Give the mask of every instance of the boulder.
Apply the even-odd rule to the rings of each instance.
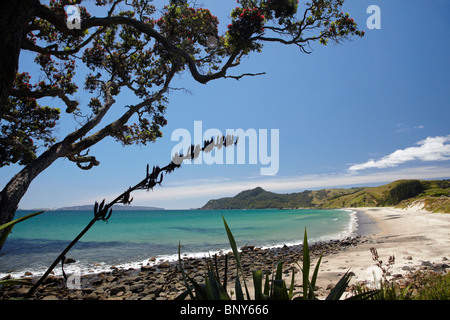
[[[93,292],[88,294],[87,294],[83,296],[83,299],[86,300],[99,300],[99,298],[97,294]]]
[[[112,295],[116,295],[120,292],[122,292],[126,291],[126,289],[124,285],[120,285],[118,286],[112,287],[110,290],[110,294]]]
[[[75,263],[76,261],[75,259],[71,258],[67,258],[64,260],[64,264],[68,264]]]

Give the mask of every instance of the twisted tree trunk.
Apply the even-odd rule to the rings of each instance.
[[[32,181],[43,171],[47,168],[57,159],[65,155],[70,144],[60,142],[51,147],[40,156],[25,167],[11,179],[1,192],[0,195],[0,225],[12,221],[20,201],[27,191]]]
[[[0,103],[0,119],[5,112],[5,105],[16,74],[18,70],[18,64],[22,42],[25,32],[27,26],[34,17],[37,0],[16,0],[14,1],[0,1]],[[12,179],[0,194],[0,224],[8,222],[12,220],[20,200],[27,190],[32,180],[54,160],[47,165],[41,160],[41,164],[35,168],[27,166]]]
[[[18,69],[18,62],[23,38],[25,34],[26,27],[34,17],[36,5],[40,3],[35,0],[16,0],[12,1],[0,1],[0,115],[1,115],[11,87]]]

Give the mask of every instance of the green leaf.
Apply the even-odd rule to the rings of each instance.
[[[230,300],[230,298],[217,277],[214,272],[213,267],[211,262],[209,262],[208,271],[208,275],[205,280],[208,294],[211,297],[208,299],[221,300]]]
[[[276,279],[273,284],[274,288],[273,296],[272,299],[277,300],[288,300],[288,297],[286,285],[284,280],[280,279]]]
[[[25,216],[14,220],[10,222],[6,223],[2,225],[0,225],[0,230],[7,228],[11,226],[13,226],[18,223],[33,217],[42,213],[46,211],[39,211],[41,212],[36,212]]]
[[[269,275],[270,274],[266,273],[265,283],[264,290],[264,294],[265,296],[269,296],[270,294],[270,286]]]
[[[0,285],[23,285],[30,286],[34,284],[32,282],[28,280],[23,280],[10,279],[6,280],[0,280]]]
[[[263,274],[261,270],[256,270],[258,271],[253,271],[253,279],[255,296],[255,300],[261,300],[263,292],[262,291],[262,282]]]
[[[227,223],[224,217],[223,216],[223,220],[224,224],[232,251],[236,261],[237,271],[236,282],[236,286],[239,281],[238,274],[240,270],[243,280],[243,281],[247,296],[247,299],[250,299],[250,297],[248,289],[246,284],[244,272],[243,271],[239,253],[238,252],[236,243],[233,235],[230,229],[229,228]],[[240,283],[239,284],[242,293],[242,289]],[[238,292],[235,293],[238,295]]]
[[[307,235],[306,226],[305,228],[303,246],[303,266],[302,270],[303,276],[303,298],[306,299],[308,298],[309,278],[310,262],[309,248],[308,246]]]
[[[292,275],[290,287],[288,297],[289,295],[289,300],[292,299],[292,298],[294,295],[295,294],[293,290],[294,290],[295,278],[295,274],[294,269],[293,267],[292,274]]]
[[[311,285],[310,287],[311,289],[309,293],[308,299],[315,299],[314,290],[315,285],[317,278],[318,273],[320,264],[322,259],[323,254],[322,253],[318,261],[314,271],[313,274],[311,281]]]
[[[236,294],[236,300],[245,300],[242,289],[239,277],[239,272],[240,271],[236,270],[235,288]]]
[[[8,236],[11,232],[14,225],[20,222],[24,221],[42,213],[46,211],[39,211],[25,216],[14,220],[5,224],[1,225],[0,226],[0,230],[4,230],[1,236],[0,237],[0,248],[4,244]]]
[[[179,265],[182,275],[188,293],[191,299],[194,300],[194,298],[191,287],[187,279],[188,277],[184,271],[184,269],[181,262],[181,242],[179,242],[178,251],[178,257]],[[185,293],[182,293],[181,295],[176,298],[182,299],[183,295],[184,296],[183,300],[186,296]]]
[[[0,248],[4,244],[7,238],[11,232],[14,225],[10,225],[9,227],[3,228],[1,228],[5,230],[4,231],[0,237]]]
[[[276,273],[275,280],[282,280],[282,270],[283,264],[281,260],[277,265],[277,269]]]
[[[339,300],[342,295],[345,291],[349,283],[351,276],[348,270],[344,275],[339,281],[326,298],[326,300]]]

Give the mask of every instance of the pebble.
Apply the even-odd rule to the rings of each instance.
[[[86,275],[81,278],[82,290],[71,290],[64,286],[64,280],[53,275],[49,276],[43,285],[30,299],[45,300],[65,299],[80,300],[172,300],[180,294],[185,291],[185,284],[179,268],[178,261],[172,262],[165,260],[156,261],[156,257],[152,257],[148,260],[154,265],[141,266],[138,270],[127,270],[114,266],[107,272],[94,275]],[[263,249],[252,246],[246,246],[240,255],[246,276],[251,277],[253,271],[258,269],[270,274],[278,261],[283,260],[284,271],[290,274],[292,270],[292,265],[302,259],[302,245],[286,247]],[[357,237],[310,244],[309,248],[311,260],[318,258],[322,252],[326,255],[344,251],[362,241],[368,241],[365,237]],[[198,259],[189,257],[182,257],[183,270],[198,282],[203,284],[207,268],[207,258]],[[224,252],[216,256],[217,266],[222,282],[225,271],[225,260],[227,260],[227,280],[230,286],[234,286],[234,280],[236,272],[236,266],[234,258],[231,252]],[[26,294],[27,290],[20,286],[3,286],[0,290],[0,300],[16,297],[22,297]]]

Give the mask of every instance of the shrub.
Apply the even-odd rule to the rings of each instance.
[[[296,300],[300,299],[309,300],[316,300],[314,289],[322,256],[321,255],[310,280],[310,257],[306,229],[305,227],[303,246],[303,265],[299,266],[302,272],[303,284],[303,292],[294,292],[295,273],[292,271],[292,279],[289,288],[288,288],[284,279],[282,279],[283,262],[279,261],[277,265],[275,275],[272,272],[272,280],[267,272],[264,277],[262,270],[257,270],[252,272],[252,276],[254,288],[254,300]],[[185,273],[182,265],[180,249],[181,244],[178,251],[180,268],[185,284],[186,290],[176,298],[181,301],[189,296],[193,300],[232,300],[226,289],[226,274],[222,285],[218,272],[214,270],[213,263],[209,261],[204,284],[200,284]],[[238,251],[234,237],[224,218],[223,219],[224,224],[228,238],[236,263],[235,293],[237,300],[251,300],[241,262],[240,255]],[[348,286],[351,277],[348,270],[325,299],[330,300],[339,300]],[[352,299],[362,299],[373,294],[376,291],[365,291],[360,294],[350,298]],[[245,291],[245,296],[241,282],[241,275]],[[263,287],[263,278],[265,278],[264,283]]]

